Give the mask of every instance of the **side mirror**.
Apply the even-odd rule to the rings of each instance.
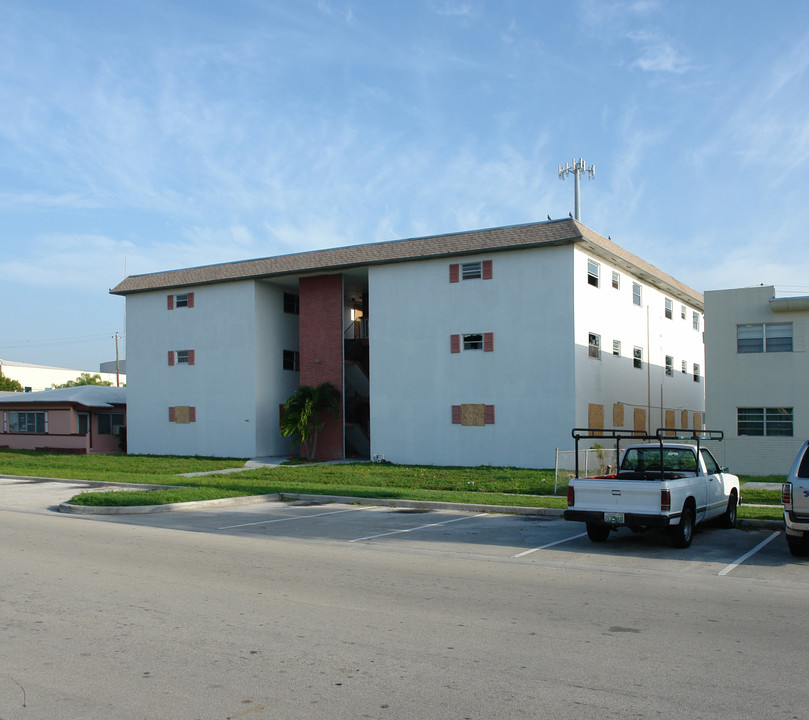
[[[720,472],[725,473],[729,473],[729,468],[725,466],[721,466],[720,468]]]

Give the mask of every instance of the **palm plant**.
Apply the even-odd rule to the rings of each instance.
[[[297,387],[293,393],[285,402],[283,416],[280,424],[281,436],[286,437],[293,437],[295,441],[300,443],[308,460],[314,459],[316,450],[318,433],[323,428],[325,423],[320,419],[323,412],[332,412],[335,418],[339,418],[339,411],[340,391],[332,384],[327,381],[315,387],[303,385]]]

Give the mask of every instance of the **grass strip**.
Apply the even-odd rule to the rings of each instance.
[[[554,471],[505,467],[457,467],[386,465],[367,463],[344,463],[331,465],[299,464],[193,477],[178,477],[178,473],[207,472],[244,466],[244,459],[165,456],[109,455],[70,455],[4,450],[0,452],[0,473],[14,475],[189,486],[185,488],[155,491],[97,492],[80,494],[79,504],[139,505],[200,500],[249,495],[278,494],[312,494],[516,506],[566,508],[567,480],[558,480],[554,496]],[[780,491],[743,487],[739,517],[781,519]],[[740,476],[741,481],[782,483],[783,476],[758,477]],[[747,504],[768,504],[773,508],[752,508]]]

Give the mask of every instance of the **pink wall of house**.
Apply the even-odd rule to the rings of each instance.
[[[315,386],[327,381],[343,392],[343,289],[342,274],[301,278],[299,285],[299,336],[300,358],[300,384]],[[318,459],[342,459],[344,454],[342,397],[339,418],[327,413],[321,418],[326,424],[318,437],[316,455]]]
[[[47,412],[48,428],[47,433],[19,433],[5,432],[5,424],[0,422],[0,448],[33,450],[42,449],[68,450],[79,453],[117,453],[121,452],[119,435],[107,433],[101,435],[98,428],[98,414],[109,414],[109,411],[98,412],[74,407],[64,407],[50,408],[39,406],[21,405],[17,407],[4,407],[0,412],[0,420],[4,419],[2,412]],[[78,434],[79,413],[89,413],[90,431],[86,434]],[[125,410],[116,408],[115,412],[125,412]]]

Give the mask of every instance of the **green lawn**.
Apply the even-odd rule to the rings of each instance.
[[[331,465],[301,464],[187,478],[178,474],[242,467],[245,460],[170,456],[70,455],[0,450],[0,474],[186,486],[185,488],[154,491],[119,491],[84,493],[73,499],[73,503],[89,505],[125,505],[158,504],[244,495],[281,494],[319,494],[358,497],[404,499],[497,505],[562,508],[566,506],[567,480],[560,480],[554,496],[554,471],[518,468],[410,466],[351,463]],[[739,517],[781,517],[779,491],[743,489]],[[742,477],[742,481],[761,480],[780,482],[783,478],[764,478]],[[773,508],[751,508],[747,504],[769,504]]]

